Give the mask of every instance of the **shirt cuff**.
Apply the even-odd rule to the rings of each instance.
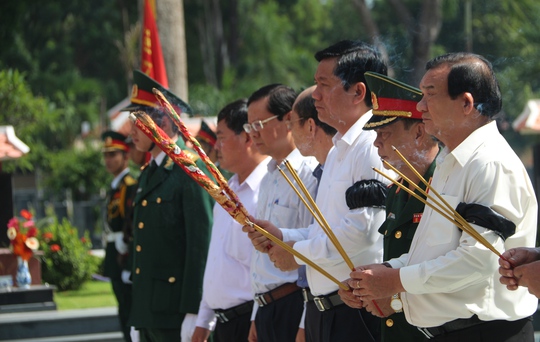
[[[422,291],[418,291],[424,288],[424,278],[420,276],[420,270],[421,264],[414,265],[403,267],[399,269],[399,274],[402,285],[406,292],[413,294],[418,294],[425,293]]]

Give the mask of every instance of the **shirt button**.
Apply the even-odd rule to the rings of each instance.
[[[136,246],[136,251],[139,252],[142,250],[142,247],[139,245]]]
[[[140,274],[140,268],[136,268],[136,274]]]
[[[142,206],[145,207],[147,206],[147,200],[143,200],[142,202]]]
[[[171,277],[168,279],[169,283],[174,283],[176,279],[174,278],[176,277]]]
[[[386,322],[385,321],[387,327],[391,327],[395,324],[394,323],[392,319],[387,319]]]
[[[402,233],[401,231],[397,231],[395,234],[395,238],[398,239],[400,239],[402,237]]]
[[[144,227],[144,223],[143,222],[139,222],[138,227],[139,229],[143,229]]]
[[[156,201],[158,204],[161,203],[162,200],[159,196],[156,200]]]

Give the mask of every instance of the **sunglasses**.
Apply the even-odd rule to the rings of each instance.
[[[264,128],[264,124],[278,117],[279,116],[275,115],[265,120],[259,120],[255,121],[252,123],[247,123],[243,125],[243,128],[245,132],[249,134],[250,133],[262,130]]]

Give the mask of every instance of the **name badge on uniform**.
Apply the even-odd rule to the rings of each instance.
[[[415,223],[419,223],[422,217],[422,213],[414,213],[413,216],[412,222]]]

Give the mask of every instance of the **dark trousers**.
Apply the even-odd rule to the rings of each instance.
[[[303,311],[303,299],[301,291],[296,291],[280,299],[262,307],[259,307],[256,315],[255,322],[257,332],[258,342],[294,342],[298,331]]]
[[[216,322],[217,324],[213,336],[213,342],[218,342],[247,341],[249,334],[251,323],[251,311],[245,314],[236,318],[225,323]]]
[[[320,312],[313,301],[306,304],[306,317],[305,321],[306,337],[306,342],[329,342],[352,341],[372,342],[379,341],[380,319],[363,310],[353,309],[344,304],[336,306],[329,310]]]
[[[430,339],[425,339],[425,341],[448,342],[530,342],[534,342],[534,329],[530,317],[515,321],[506,321],[502,320],[490,321],[464,329],[442,335],[440,335]]]
[[[140,334],[140,342],[167,342],[180,341],[181,339],[180,333],[180,329],[150,329],[144,328],[139,330]]]
[[[132,285],[123,283],[121,279],[115,279],[111,280],[112,288],[118,303],[118,310],[120,325],[124,338],[125,342],[131,342],[130,331],[130,327],[128,323],[129,316],[131,309]]]

